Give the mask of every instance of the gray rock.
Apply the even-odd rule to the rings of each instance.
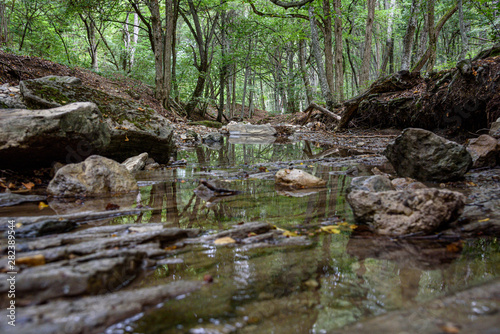
[[[410,178],[397,178],[393,180],[392,179],[391,183],[395,189],[396,190],[411,190],[424,189],[428,187],[424,184],[420,182]]]
[[[148,153],[141,153],[143,154],[129,158],[122,163],[127,169],[128,171],[133,173],[137,172],[141,170],[146,166],[146,162],[148,159]]]
[[[467,150],[471,156],[473,161],[473,168],[490,167],[494,167],[497,163],[497,156],[500,149],[497,139],[494,138],[488,135],[482,135],[477,138],[470,140],[467,146]]]
[[[489,134],[492,138],[493,137],[497,139],[500,139],[500,120],[496,120],[498,121],[492,123],[490,127]]]
[[[268,124],[258,125],[247,124],[241,123],[235,123],[231,122],[226,126],[231,136],[235,137],[244,136],[274,136],[277,132],[273,127]]]
[[[232,144],[261,144],[265,145],[272,144],[276,141],[276,137],[267,135],[262,136],[258,136],[256,135],[254,136],[245,136],[237,137],[231,136],[228,138],[228,142]]]
[[[391,191],[374,193],[363,191],[352,191],[347,198],[353,210],[354,216],[357,222],[368,224],[376,233],[384,235],[404,235],[414,233],[421,233],[428,234],[445,227],[459,217],[464,208],[465,196],[460,193],[446,190],[429,188],[412,191]]]
[[[113,160],[95,155],[86,159],[84,162],[76,164],[69,164],[58,170],[55,176],[50,182],[47,190],[49,194],[58,197],[68,197],[83,196],[87,197],[108,196],[117,193],[126,193],[133,192],[138,190],[137,182],[130,172],[122,165]]]
[[[463,146],[439,136],[427,130],[414,128],[408,128],[403,131],[402,134],[395,139],[394,143],[388,145],[384,153],[392,164],[398,175],[406,177],[410,177],[422,181],[445,182],[460,179],[469,170],[472,165],[472,159],[470,155]]]
[[[12,206],[26,202],[35,202],[44,201],[46,198],[46,196],[32,195],[24,195],[9,193],[0,193],[0,207],[7,206]]]
[[[316,177],[302,170],[298,169],[280,169],[275,175],[275,181],[276,185],[288,188],[295,189],[314,188],[323,187],[326,185],[326,181]]]
[[[193,292],[202,287],[202,282],[182,280],[164,285],[97,296],[86,297],[78,299],[57,301],[43,305],[30,306],[25,308],[20,308],[17,315],[15,332],[28,334],[32,333],[41,334],[59,333],[64,334],[78,334],[103,332],[108,326],[143,312],[148,307],[152,307],[163,301]],[[0,323],[0,333],[11,333],[13,328],[4,321]]]
[[[374,175],[372,176],[364,176],[356,177],[352,179],[351,184],[347,190],[348,193],[352,191],[358,191],[358,190],[374,192],[386,191],[395,190],[389,178],[385,176],[381,175]]]
[[[122,250],[110,250],[86,256],[33,267],[23,270],[16,275],[16,292],[19,292],[19,297],[15,299],[17,305],[37,304],[52,299],[65,296],[75,296],[85,294],[98,294],[112,291],[124,285],[137,275],[141,270],[142,261],[146,257],[146,253],[142,251],[120,249]],[[8,292],[7,274],[0,274],[0,293]]]
[[[26,168],[44,166],[50,166],[53,161],[58,160],[69,162],[73,159],[80,160],[102,149],[110,144],[110,131],[103,122],[103,118],[95,103],[79,102],[52,109],[42,110],[8,109],[0,112],[0,154],[2,158],[0,162],[1,167],[16,168]]]
[[[151,108],[136,101],[126,99],[111,95],[104,92],[87,87],[81,84],[78,78],[49,76],[42,78],[22,81],[20,85],[21,91],[29,107],[35,109],[42,109],[51,106],[60,106],[73,102],[86,101],[95,102],[103,116],[110,135],[110,142],[103,148],[90,154],[99,154],[119,161],[123,161],[131,156],[146,152],[157,161],[161,163],[167,163],[175,147],[172,139],[173,132],[170,122]],[[82,161],[84,157],[76,161],[64,161],[68,163]],[[76,152],[78,146],[70,146]]]
[[[211,132],[205,135],[204,135],[202,139],[204,143],[208,144],[215,143],[219,143],[223,142],[223,137],[220,133],[216,132]]]

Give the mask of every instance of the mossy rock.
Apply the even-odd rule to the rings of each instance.
[[[217,129],[222,127],[222,123],[214,121],[210,121],[206,120],[207,121],[201,121],[189,122],[188,125],[201,125],[212,128],[217,128]]]

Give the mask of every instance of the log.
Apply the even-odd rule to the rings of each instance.
[[[330,118],[340,121],[341,117],[340,116],[325,108],[313,102],[311,102],[309,106],[304,110],[304,113],[308,113],[306,118],[305,119],[302,123],[302,125],[305,125],[309,119],[311,114],[314,109],[321,111],[322,113],[326,115]]]

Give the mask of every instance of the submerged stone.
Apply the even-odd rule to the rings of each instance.
[[[275,175],[275,179],[276,185],[289,188],[296,189],[312,188],[323,187],[326,185],[326,181],[312,175],[302,170],[298,169],[280,169]]]

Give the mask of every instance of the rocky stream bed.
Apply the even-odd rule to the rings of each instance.
[[[335,135],[308,131],[306,127],[297,128],[290,141],[281,144],[226,137],[214,144],[200,144],[204,132],[213,132],[202,126],[192,126],[197,136],[176,134],[178,150],[175,161],[162,167],[134,172],[139,188],[138,194],[95,198],[47,198],[43,190],[36,195],[1,194],[0,202],[1,232],[7,237],[10,221],[16,233],[16,264],[10,269],[7,238],[1,240],[0,303],[4,313],[14,299],[16,327],[8,325],[5,314],[0,325],[1,333],[362,333],[440,333],[497,333],[500,329],[500,248],[497,238],[500,232],[500,168],[475,168],[457,181],[420,183],[424,187],[453,190],[464,194],[465,208],[458,219],[435,232],[388,236],[374,234],[368,227],[358,223],[346,199],[354,177],[379,175],[398,187],[418,187],[414,180],[398,178],[392,166],[382,152],[400,131],[372,132],[360,131]],[[323,179],[326,184],[320,188],[285,189],[276,185],[275,174],[280,170],[302,170]],[[8,297],[11,281],[11,271],[15,271],[15,299]]]

